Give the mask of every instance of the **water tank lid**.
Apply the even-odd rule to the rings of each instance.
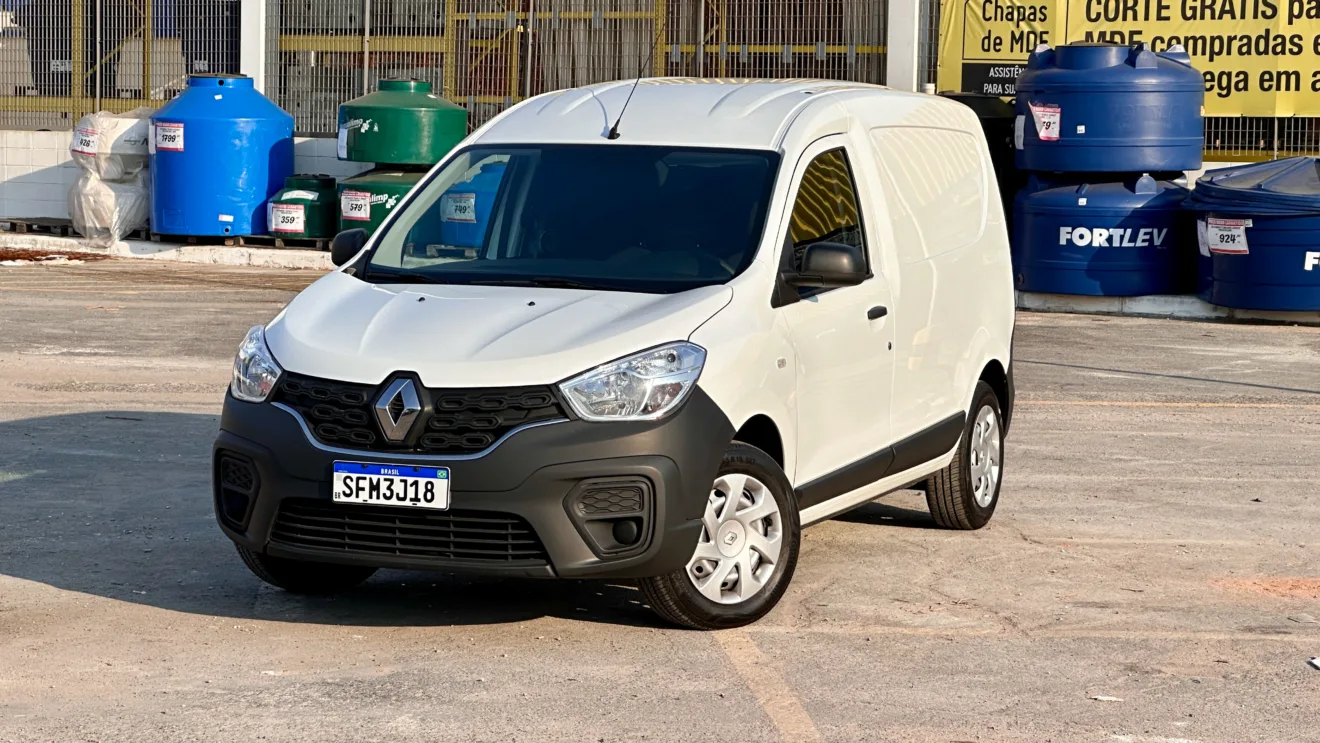
[[[290,189],[301,189],[318,190],[333,189],[336,184],[335,177],[323,174],[297,174],[286,177],[284,187]]]
[[[384,79],[379,82],[378,90],[387,91],[404,91],[411,92],[428,93],[432,91],[432,84],[428,81],[413,79]]]
[[[1209,171],[1198,180],[1187,206],[1195,210],[1278,215],[1320,215],[1320,158],[1303,156],[1273,161],[1236,166]]]
[[[253,88],[253,80],[245,75],[221,73],[193,74],[188,77],[188,87],[218,87]]]

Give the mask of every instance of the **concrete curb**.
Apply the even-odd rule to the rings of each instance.
[[[321,270],[325,271],[335,268],[328,252],[305,250],[193,245],[145,241],[118,241],[108,248],[83,239],[58,237],[36,234],[0,233],[0,247],[27,249],[69,254],[87,253],[122,257],[217,265]]]
[[[1320,325],[1320,311],[1290,312],[1240,310],[1212,305],[1193,295],[1156,295],[1133,297],[1103,297],[1017,292],[1017,305],[1018,309],[1034,311],[1222,321],[1243,321],[1301,325]]]

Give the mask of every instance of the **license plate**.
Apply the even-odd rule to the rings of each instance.
[[[449,468],[443,468],[349,462],[333,462],[332,499],[336,502],[367,505],[389,505],[440,510],[448,509],[450,500]]]

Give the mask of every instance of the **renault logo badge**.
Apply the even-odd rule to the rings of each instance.
[[[421,405],[414,382],[410,379],[398,379],[389,385],[379,398],[375,405],[376,417],[387,440],[397,443],[405,439],[421,411]]]

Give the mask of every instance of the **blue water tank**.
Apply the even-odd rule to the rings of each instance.
[[[1196,213],[1203,298],[1217,305],[1243,309],[1290,311],[1320,311],[1320,158],[1297,157],[1275,161],[1231,167],[1207,172],[1200,178],[1186,205]]]
[[[505,172],[506,163],[485,163],[478,172],[453,185],[442,195],[438,205],[440,221],[441,243],[451,246],[479,248],[483,245],[493,205]]]
[[[1189,240],[1187,216],[1181,207],[1188,190],[1145,174],[1122,182],[1061,182],[1033,176],[1015,198],[1012,252],[1017,288],[1024,291],[1097,296],[1127,296],[1180,293],[1192,286],[1194,243]]]
[[[1209,288],[1203,298],[1215,305],[1242,309],[1288,311],[1320,311],[1320,216],[1258,216],[1246,218],[1239,214],[1208,212],[1199,215],[1197,227],[1201,234],[1200,239],[1208,243],[1224,229],[1223,225],[1241,222],[1243,239],[1231,251],[1207,244],[1209,257],[1202,257],[1210,263]]]
[[[1145,43],[1129,47],[1100,43],[1077,43],[1034,51],[1017,82],[1017,115],[1015,137],[1018,167],[1029,170],[1060,172],[1167,172],[1199,169],[1202,164],[1204,80],[1180,46],[1157,55]]]
[[[151,176],[152,194],[151,229],[158,234],[210,236],[263,234],[267,232],[266,200],[282,188],[285,178],[294,173],[293,117],[254,89],[252,79],[236,75],[199,75],[190,77],[186,89],[151,116]]]

